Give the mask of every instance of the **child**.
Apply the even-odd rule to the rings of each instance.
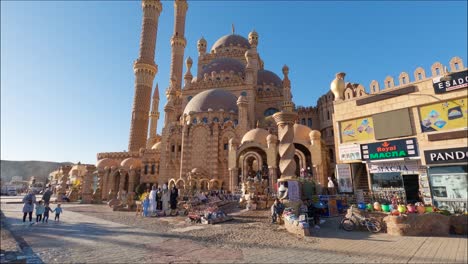
[[[48,223],[49,213],[49,211],[52,212],[54,211],[50,208],[48,203],[46,203],[44,209],[43,217],[42,221],[44,224],[44,220],[47,224]]]
[[[56,215],[55,213],[55,217],[54,221],[58,221],[59,223],[59,219],[60,215],[63,211],[61,207],[61,204],[57,204],[57,208],[56,208],[52,211],[55,211]]]
[[[142,203],[143,207],[143,216],[147,217],[148,215],[148,211],[150,203],[149,196],[150,195],[146,194],[145,198]]]
[[[42,220],[42,216],[44,212],[44,206],[42,205],[42,201],[39,201],[36,207],[36,223],[40,222]]]

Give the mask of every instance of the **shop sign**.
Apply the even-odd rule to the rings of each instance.
[[[357,144],[353,144],[349,145],[339,145],[339,156],[341,161],[348,161],[357,160],[361,160],[361,155],[360,146]]]
[[[463,71],[454,73],[448,75],[450,78],[450,80],[441,80],[442,76],[435,78],[433,78],[433,87],[436,94],[440,94],[459,89],[466,88],[468,87],[468,70]]]
[[[362,160],[380,160],[411,157],[416,157],[419,155],[417,146],[416,142],[416,138],[410,138],[408,139],[396,140],[386,141],[368,144],[361,145]]]
[[[468,113],[467,102],[468,98],[465,98],[440,102],[420,107],[419,109],[421,120],[421,126],[422,132],[428,132],[450,130],[454,129],[467,128],[467,123]]]
[[[350,164],[337,164],[336,167],[336,173],[338,184],[339,193],[340,192],[344,192],[348,193],[353,192],[352,177],[351,168]]]
[[[468,150],[467,146],[462,148],[441,149],[435,150],[430,150],[424,151],[425,159],[426,160],[426,164],[433,164],[456,163],[467,163],[468,161]]]
[[[370,163],[369,166],[369,173],[376,173],[395,172],[400,172],[404,173],[408,172],[419,171],[420,166],[419,168],[418,162],[414,161],[415,162],[386,162]]]
[[[340,137],[342,143],[351,142],[363,141],[368,140],[374,140],[374,126],[372,117],[366,117],[364,118],[360,118],[352,120],[340,122]]]

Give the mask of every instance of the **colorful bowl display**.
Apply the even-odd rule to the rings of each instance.
[[[390,206],[387,204],[383,204],[382,206],[381,204],[382,211],[385,212],[390,212]]]
[[[373,211],[373,208],[374,210],[372,203],[371,205],[370,203],[366,205],[368,211]]]
[[[358,207],[360,210],[365,210],[366,208],[366,204],[364,203],[360,203],[359,202]]]
[[[407,213],[416,213],[416,207],[414,205],[408,204],[407,207]]]
[[[381,204],[378,202],[374,202],[373,206],[374,208],[374,210],[379,211],[381,211]]]
[[[426,206],[425,208],[425,212],[433,212],[433,207],[431,206]]]
[[[406,206],[404,205],[398,205],[398,211],[402,214],[406,213]]]

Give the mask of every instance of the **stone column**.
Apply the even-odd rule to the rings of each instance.
[[[280,161],[279,165],[281,173],[280,180],[282,181],[293,180],[297,178],[297,175],[295,175],[296,165],[294,158],[295,153],[295,149],[293,141],[294,139],[294,131],[293,127],[297,117],[297,113],[290,111],[284,111],[284,110],[273,115],[273,117],[278,127],[279,144],[278,149],[279,149]]]
[[[122,192],[120,191],[124,190],[125,180],[127,172],[128,171],[126,171],[122,169],[119,170],[120,176],[120,180],[119,185],[118,192]]]
[[[239,183],[238,182],[238,170],[240,170],[236,167],[234,168],[229,168],[229,175],[230,179],[229,186],[229,190],[232,192],[236,189]]]
[[[108,192],[108,188],[109,172],[110,170],[107,166],[106,168],[105,166],[104,171],[99,171],[98,173],[101,180],[100,181],[101,187],[102,185],[101,192],[101,199],[106,199],[106,193]]]
[[[92,197],[93,191],[92,185],[93,183],[93,174],[96,168],[93,166],[86,166],[86,170],[87,170],[83,180],[82,191],[82,199],[81,203],[91,203],[92,201],[93,195]]]
[[[106,193],[108,201],[114,197],[110,197],[109,194],[111,191],[116,194],[117,190],[115,190],[115,175],[117,172],[117,168],[114,166],[113,166],[108,174],[108,187]]]
[[[129,172],[129,179],[128,190],[128,194],[133,193],[134,193],[136,176],[136,172],[134,168],[132,167]]]
[[[270,182],[269,183],[270,187],[270,191],[273,192],[275,191],[275,187],[278,179],[277,174],[277,167],[271,167],[270,165],[269,170],[269,178]]]

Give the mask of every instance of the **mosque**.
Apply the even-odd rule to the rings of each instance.
[[[236,191],[244,178],[260,175],[273,190],[280,175],[277,126],[271,115],[286,108],[299,114],[294,129],[294,138],[296,170],[297,177],[303,171],[308,171],[319,184],[325,184],[327,177],[333,173],[334,157],[333,123],[330,117],[333,113],[333,94],[329,92],[320,98],[317,107],[296,107],[293,101],[291,81],[288,76],[289,68],[285,65],[282,69],[282,78],[272,69],[265,69],[263,60],[256,48],[261,44],[258,32],[252,31],[246,37],[232,33],[218,39],[208,51],[208,42],[202,37],[197,43],[198,50],[197,71],[192,73],[193,60],[188,56],[185,60],[186,72],[183,71],[186,42],[184,35],[188,3],[184,0],[175,0],[174,5],[175,22],[171,45],[170,85],[165,92],[167,103],[164,107],[164,124],[161,135],[157,135],[157,122],[159,118],[159,89],[153,83],[158,67],[155,62],[155,55],[159,16],[163,9],[160,0],[142,0],[143,17],[139,56],[134,63],[135,87],[128,151],[98,153],[96,166],[103,198],[107,198],[109,192],[125,191],[131,193],[140,184],[174,184],[182,188],[188,188],[204,190],[217,189]]]

